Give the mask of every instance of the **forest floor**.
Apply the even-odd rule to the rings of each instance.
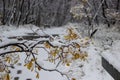
[[[110,63],[111,61],[114,66],[114,67],[118,69],[118,71],[120,70],[119,68],[120,64],[118,64],[120,60],[119,59],[118,57],[120,57],[119,53],[120,51],[120,35],[118,32],[111,30],[113,29],[108,29],[105,27],[98,27],[98,30],[93,39],[94,44],[90,46],[87,48],[88,56],[87,60],[85,61],[77,60],[75,61],[69,66],[62,65],[58,67],[58,70],[62,71],[64,73],[69,74],[67,75],[71,78],[75,78],[77,80],[114,80],[107,72],[102,66],[101,60],[101,56],[104,56]],[[35,26],[31,25],[27,25],[21,26],[19,28],[7,26],[0,26],[0,38],[2,41],[0,44],[0,45],[12,42],[19,41],[15,39],[8,39],[8,37],[18,36],[16,37],[18,38],[21,36],[27,35],[27,33],[31,33],[35,32],[40,35],[49,34],[49,35],[56,34],[62,35],[66,33],[66,27],[69,26],[74,26],[80,29],[78,31],[84,32],[83,31],[82,27],[80,28],[81,27],[77,24],[70,24],[65,26],[56,28],[56,27],[43,29],[43,31],[39,30],[39,28]],[[19,53],[21,58],[20,59],[19,64],[15,65],[15,69],[11,69],[11,80],[15,80],[15,78],[19,77],[19,80],[37,80],[34,72],[32,72],[25,67],[24,66],[24,60],[26,56],[27,55],[23,54]],[[38,80],[66,80],[68,79],[64,76],[62,76],[57,72],[49,72],[41,70],[39,74],[40,74],[40,79]],[[45,53],[46,53],[43,49],[39,49],[38,52],[41,53],[38,56],[40,60],[40,64],[44,66],[46,68],[52,69],[55,68],[56,64],[46,61],[47,58]],[[20,75],[19,73],[18,75],[18,71],[21,71]],[[57,42],[52,43],[55,44],[57,44]],[[117,59],[119,60],[116,60]],[[22,65],[19,65],[20,64]]]

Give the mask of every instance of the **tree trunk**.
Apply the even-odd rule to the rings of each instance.
[[[5,0],[1,0],[3,1],[3,11],[2,15],[3,13],[2,21],[1,21],[4,26],[5,24]]]
[[[118,12],[120,8],[120,0],[117,0],[117,7],[116,8]]]
[[[105,14],[105,9],[109,7],[108,6],[106,0],[105,0],[103,4],[102,5],[102,14],[109,28],[110,26],[109,20],[108,22],[106,15]],[[101,1],[102,3],[102,0]]]

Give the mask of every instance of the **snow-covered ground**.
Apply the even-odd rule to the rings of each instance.
[[[116,26],[114,26],[110,28],[104,27],[106,26],[102,26],[98,29],[100,30],[96,33],[95,37],[94,41],[95,39],[96,45],[97,46],[101,49],[101,51],[100,55],[104,57],[109,63],[113,65],[114,69],[115,67],[120,73],[120,63],[119,65],[120,59],[120,52],[119,54],[120,50],[120,32],[118,31],[117,30]]]
[[[117,40],[114,39],[113,45],[111,46],[110,47],[108,42],[107,47],[105,45],[101,44],[102,42],[106,43],[104,37],[107,36],[103,34],[106,33],[108,34],[112,37],[108,32],[107,33],[105,28],[101,34],[100,30],[103,30],[100,28],[98,32],[96,34],[94,40],[94,45],[89,46],[87,49],[88,53],[88,57],[86,61],[77,60],[73,62],[70,66],[64,66],[62,65],[57,68],[59,70],[63,72],[64,73],[69,74],[67,75],[71,78],[76,78],[76,80],[115,80],[105,71],[107,70],[103,69],[101,62],[101,55],[103,56],[111,62],[111,65],[113,62],[115,66],[113,66],[119,70],[120,70],[119,67],[120,69],[118,62],[120,55],[119,56],[120,48],[120,41],[119,39]],[[66,26],[73,26],[78,27],[80,28],[78,24],[76,25],[70,24],[63,27],[55,28],[46,29],[42,31],[43,30],[37,30],[40,29],[32,25],[27,25],[27,28],[23,26],[17,29],[15,27],[1,26],[0,27],[0,40],[1,38],[3,42],[0,43],[0,45],[1,45],[7,42],[13,42],[16,40],[10,40],[6,37],[15,36],[27,35],[26,34],[26,33],[30,33],[34,31],[39,34],[42,35],[49,34],[59,34],[61,35],[66,33]],[[32,72],[25,67],[23,63],[26,56],[25,54],[19,53],[21,57],[19,63],[22,63],[22,66],[16,65],[14,70],[13,68],[11,72],[12,80],[14,80],[15,77],[19,77],[20,78],[19,80],[31,79],[32,80],[37,80],[36,78],[36,74],[33,72]],[[38,80],[66,80],[68,79],[64,76],[62,76],[57,72],[49,72],[41,70],[40,73],[40,79]],[[46,61],[47,57],[46,53],[43,49],[39,49],[39,60],[42,65],[46,68],[55,68],[56,64],[51,63]],[[17,74],[18,69],[19,70],[22,70],[22,74]],[[116,34],[119,36],[119,35],[117,32]],[[112,32],[114,33],[113,35],[116,33]],[[115,59],[117,58],[118,60]],[[104,45],[104,49],[103,47]],[[30,26],[32,27],[29,27]]]

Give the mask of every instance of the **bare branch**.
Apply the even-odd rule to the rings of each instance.
[[[0,56],[12,53],[21,52],[29,52],[29,50],[22,50],[20,51],[9,51],[1,53],[0,52]]]
[[[63,76],[66,76],[68,80],[70,80],[68,76],[66,75],[68,74],[65,74],[62,72],[56,69],[47,69],[43,67],[37,63],[36,58],[33,52],[31,52],[33,57],[35,61],[35,64],[39,67],[45,71],[54,72],[54,71],[59,73]]]

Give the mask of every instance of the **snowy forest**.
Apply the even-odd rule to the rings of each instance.
[[[120,59],[120,0],[0,0],[0,80],[120,80],[120,63],[119,65]]]
[[[18,25],[29,24],[33,24],[37,26],[49,25],[50,26],[60,26],[64,25],[69,22],[78,22],[82,22],[89,25],[93,24],[92,22],[91,24],[91,20],[94,16],[94,18],[93,22],[97,24],[104,23],[109,25],[110,27],[110,24],[115,24],[116,21],[119,20],[120,15],[119,10],[120,12],[120,1],[118,0],[82,0],[55,0],[57,1],[51,0],[0,0],[0,16],[1,24],[6,25]],[[75,6],[81,7],[76,13],[80,14],[82,17],[82,14],[85,18],[81,21],[80,18],[74,19],[73,16],[75,14],[71,14],[70,10],[71,10],[72,7],[76,7]],[[85,7],[82,8],[82,6],[83,6]],[[84,16],[85,15],[87,16]]]

